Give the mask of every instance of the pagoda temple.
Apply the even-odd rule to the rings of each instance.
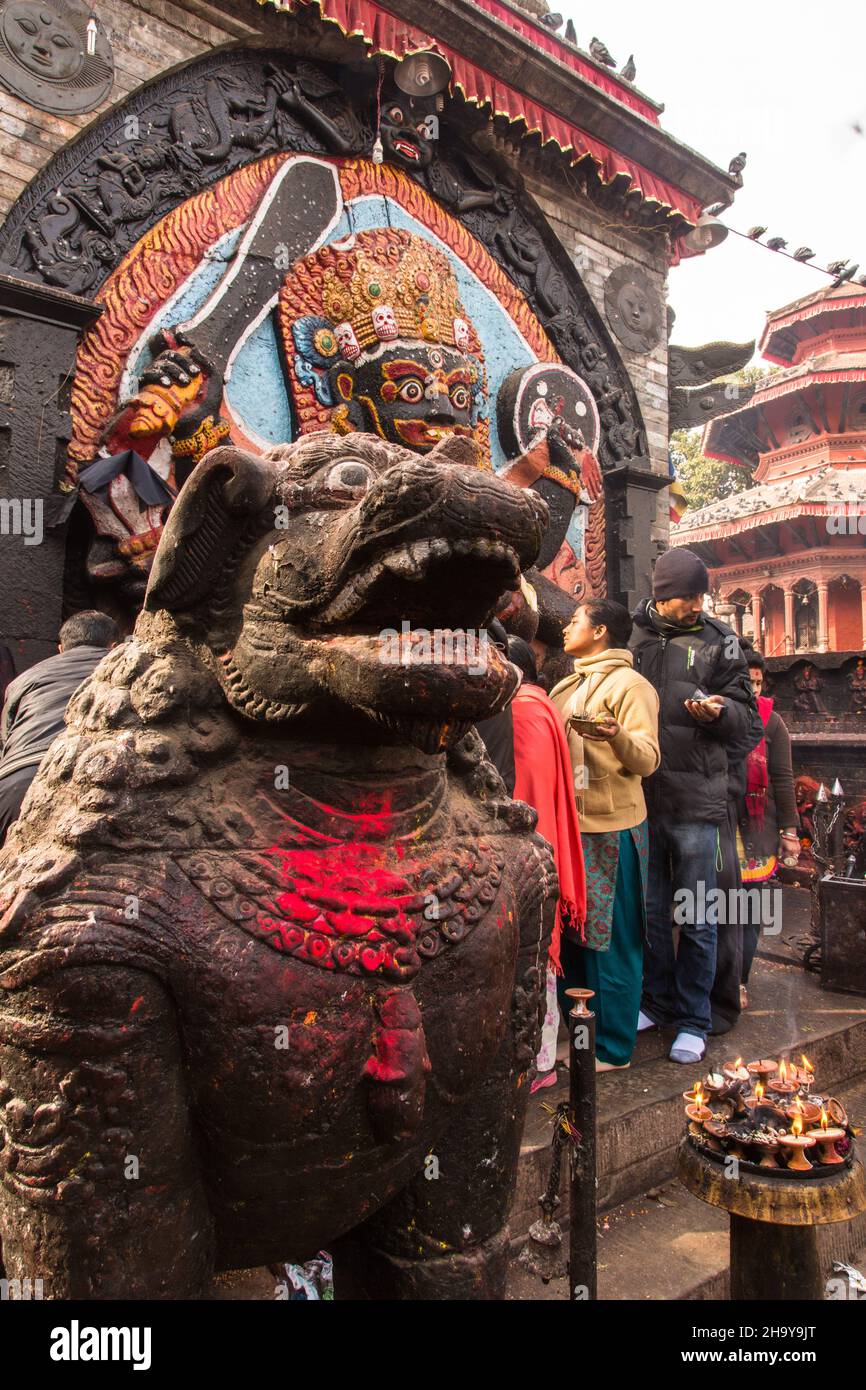
[[[706,456],[754,469],[754,487],[685,514],[671,530],[671,545],[687,546],[702,556],[710,570],[716,609],[743,636],[750,637],[768,659],[768,687],[793,733],[795,770],[828,785],[840,774],[851,794],[866,796],[866,364],[866,287],[848,284],[816,292],[769,314],[758,349],[777,369],[745,400],[741,399],[706,425],[702,446]]]
[[[672,530],[671,543],[695,549],[709,565],[717,601],[733,606],[732,620],[738,631],[751,637],[769,658],[809,653],[861,652],[866,640],[866,289],[855,284],[819,291],[769,314],[758,350],[778,368],[747,401],[714,418],[704,429],[704,455],[754,469],[754,487],[689,513]]]

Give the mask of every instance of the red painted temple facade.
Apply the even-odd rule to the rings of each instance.
[[[734,626],[773,659],[809,653],[861,653],[866,645],[866,289],[856,284],[819,291],[769,314],[759,347],[765,359],[779,368],[746,402],[713,419],[706,427],[702,449],[706,456],[756,468],[753,488],[686,514],[672,530],[671,545],[687,545],[703,557],[710,568],[714,595]]]

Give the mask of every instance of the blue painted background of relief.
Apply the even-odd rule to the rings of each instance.
[[[453,267],[461,299],[483,343],[489,391],[491,460],[497,472],[506,464],[495,423],[495,402],[504,378],[515,368],[536,361],[524,339],[496,299],[459,258],[421,223],[394,202],[378,195],[366,195],[345,206],[342,216],[326,242],[342,241],[357,232],[383,226],[401,227],[428,240],[444,251]],[[233,362],[225,399],[243,429],[266,445],[280,443],[295,437],[293,414],[282,371],[274,314],[270,314],[249,336]],[[221,238],[190,276],[178,295],[166,304],[149,327],[149,334],[162,326],[177,325],[192,317],[220,281],[246,228],[242,226]],[[582,558],[585,508],[577,508],[572,518],[566,537],[578,558]],[[145,348],[128,368],[136,377],[150,358]]]

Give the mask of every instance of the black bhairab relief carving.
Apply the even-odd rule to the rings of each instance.
[[[0,233],[0,260],[21,275],[89,296],[149,228],[181,201],[239,168],[269,154],[284,152],[371,156],[374,138],[372,81],[350,92],[336,69],[287,55],[240,50],[199,60],[146,86],[56,156],[17,201]],[[424,158],[392,158],[468,227],[528,299],[563,360],[588,384],[597,404],[602,429],[597,457],[604,470],[627,461],[648,468],[646,437],[636,393],[601,316],[580,281],[562,245],[507,166],[468,147],[466,135],[477,116],[455,100],[439,119],[437,140],[426,142]]]
[[[110,92],[114,77],[114,64],[110,42],[101,26],[97,26],[93,54],[87,52],[87,28],[92,10],[80,0],[54,0],[49,4],[41,0],[0,0],[0,83],[15,95],[41,110],[58,115],[85,113],[98,107]]]

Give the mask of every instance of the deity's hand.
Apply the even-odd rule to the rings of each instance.
[[[202,369],[188,354],[176,349],[167,349],[159,354],[140,374],[138,391],[128,404],[132,412],[128,420],[129,435],[137,438],[171,433],[183,413],[198,399],[202,383]]]
[[[160,386],[166,388],[174,386],[189,387],[193,381],[201,376],[201,368],[186,351],[174,349],[168,349],[157,356],[141,373],[139,379],[139,386]]]
[[[587,450],[584,438],[580,430],[572,427],[560,419],[555,419],[547,433],[548,448],[551,464],[579,482],[591,501],[596,502],[602,495],[602,481],[596,458]]]

